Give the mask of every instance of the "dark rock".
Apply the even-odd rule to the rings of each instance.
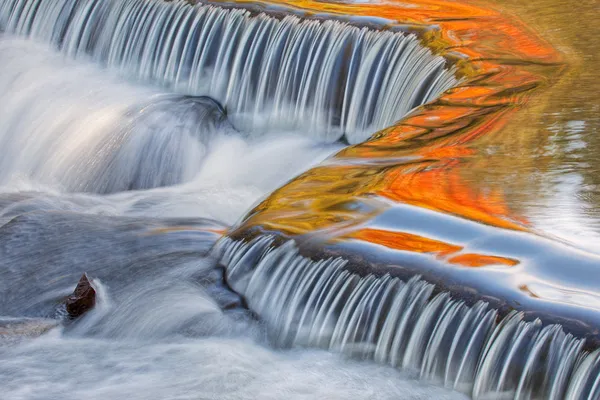
[[[72,295],[69,296],[66,301],[66,310],[71,318],[76,318],[82,315],[94,307],[96,302],[96,292],[89,281],[86,274],[83,274],[79,282]]]

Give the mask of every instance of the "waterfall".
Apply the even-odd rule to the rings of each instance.
[[[175,185],[192,180],[200,171],[212,145],[219,137],[235,133],[229,124],[220,105],[208,98],[175,95],[138,87],[104,76],[95,68],[68,61],[45,46],[20,39],[0,37],[0,63],[3,69],[0,78],[0,145],[3,154],[0,160],[0,185],[9,182],[17,175],[73,192],[111,193]]]
[[[208,5],[191,5],[187,1],[137,0],[0,0],[0,30],[51,42],[69,56],[90,58],[131,78],[158,83],[181,94],[210,96],[223,104],[237,128],[254,131],[289,130],[298,131],[325,141],[336,141],[343,136],[351,143],[361,142],[375,132],[392,124],[414,108],[435,98],[458,83],[453,70],[445,69],[445,60],[420,45],[416,37],[398,32],[369,30],[334,21],[304,20],[291,15],[280,20],[264,14],[254,15],[239,9],[225,9]]]
[[[523,314],[513,311],[498,322],[497,312],[481,301],[471,306],[453,298],[447,293],[435,293],[433,285],[416,277],[406,282],[388,275],[380,276],[372,275],[360,276],[345,269],[346,261],[340,258],[314,261],[300,255],[292,240],[275,248],[272,237],[262,236],[248,243],[225,238],[218,245],[228,282],[233,289],[244,296],[249,307],[265,321],[275,344],[282,347],[297,346],[317,347],[341,352],[360,359],[375,361],[412,371],[423,378],[469,394],[476,399],[490,398],[596,399],[600,397],[600,350],[590,353],[583,351],[583,341],[565,333],[559,325],[543,325],[540,320],[525,321]]]

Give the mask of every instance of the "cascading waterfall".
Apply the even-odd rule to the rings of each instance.
[[[334,141],[344,136],[351,144],[363,141],[376,131],[392,124],[412,109],[437,97],[440,93],[457,84],[453,71],[445,68],[445,60],[421,46],[414,36],[396,32],[368,30],[333,21],[303,20],[290,15],[280,20],[263,14],[252,16],[248,11],[203,5],[191,5],[185,1],[166,2],[157,0],[0,0],[0,30],[49,41],[71,56],[85,56],[137,79],[157,82],[182,94],[210,96],[223,104],[237,127],[255,131],[274,130],[296,130],[326,141]]]
[[[433,56],[413,35],[355,27],[341,22],[308,20],[290,16],[282,18],[184,1],[140,0],[0,0],[0,101],[0,184],[5,185],[18,173],[58,189],[58,193],[30,193],[15,203],[1,198],[0,231],[3,237],[1,278],[17,299],[3,312],[17,314],[29,299],[31,288],[19,285],[47,265],[38,287],[44,305],[58,293],[64,296],[66,283],[53,281],[54,275],[77,274],[80,268],[96,265],[93,271],[109,282],[105,289],[119,304],[78,334],[93,332],[103,339],[173,337],[185,330],[190,336],[199,335],[207,321],[199,310],[203,304],[217,321],[205,331],[223,331],[221,308],[239,307],[238,297],[223,287],[230,285],[265,322],[273,342],[280,347],[316,347],[402,369],[478,399],[493,398],[594,399],[600,398],[600,351],[585,353],[583,341],[563,332],[560,326],[525,320],[523,314],[512,312],[499,321],[498,312],[482,301],[469,306],[417,277],[406,282],[392,276],[358,275],[347,270],[344,259],[312,260],[302,256],[292,241],[275,248],[272,237],[260,237],[247,244],[222,237],[215,249],[225,270],[225,279],[207,255],[222,226],[206,222],[181,228],[178,220],[160,224],[153,218],[166,216],[165,205],[182,210],[172,199],[186,194],[208,215],[232,222],[253,202],[303,169],[290,161],[283,178],[276,173],[281,166],[267,161],[272,153],[298,161],[304,153],[317,154],[311,143],[297,142],[256,154],[231,141],[221,145],[224,154],[212,155],[212,169],[201,171],[214,135],[241,138],[230,124],[253,135],[297,131],[324,141],[360,142],[460,82],[442,57]],[[235,203],[230,187],[220,193],[211,186],[178,188],[132,194],[127,191],[176,185],[193,179],[204,182],[210,177],[222,185],[234,157],[232,187],[263,177],[270,184]],[[47,350],[29,356],[30,347],[4,352],[15,364],[0,370],[0,378],[36,367]],[[108,350],[112,356],[122,353],[122,344],[88,340],[79,352],[85,366]],[[65,65],[72,58],[95,63],[139,83],[131,86],[75,64]],[[48,56],[48,49],[27,41],[7,38],[11,33],[50,43],[69,57]],[[198,296],[198,282],[216,281],[221,303],[213,304],[214,293]],[[136,357],[149,349],[162,357],[163,343],[143,343],[128,349]],[[45,382],[54,382],[53,360],[44,362],[36,374],[49,374]],[[186,377],[177,357],[172,358],[181,386],[197,379]],[[123,193],[113,196],[74,195],[69,199],[64,192]],[[190,361],[191,366],[222,357],[209,353]],[[200,256],[209,278],[199,276],[195,263]],[[39,344],[58,347],[62,355],[72,342]],[[97,376],[105,377],[105,365],[121,365],[118,360],[101,364]],[[263,362],[252,355],[248,375]],[[237,212],[216,213],[209,208],[227,208],[224,203]],[[42,300],[27,308],[34,318]],[[249,152],[251,169],[238,159]],[[127,285],[119,286],[124,270],[129,272]],[[321,160],[337,149],[319,150]],[[160,83],[162,91],[144,86],[149,83]],[[27,384],[35,374],[19,378]],[[136,219],[121,221],[124,213]],[[55,292],[41,293],[50,285]]]
[[[220,105],[209,98],[174,95],[129,85],[97,75],[99,71],[84,65],[73,65],[42,46],[20,40],[0,38],[0,64],[4,67],[0,78],[0,147],[4,153],[0,161],[0,184],[4,184],[17,174],[71,191],[106,193],[170,186],[191,180],[200,170],[210,144],[220,136],[234,134]]]
[[[597,399],[600,395],[600,351],[589,353],[582,350],[583,341],[565,333],[558,325],[543,326],[539,320],[525,321],[522,313],[511,312],[498,323],[496,311],[482,301],[468,307],[464,302],[452,299],[447,293],[434,294],[434,286],[416,277],[407,282],[388,276],[359,276],[344,269],[345,261],[339,258],[313,261],[300,255],[292,240],[279,247],[273,247],[273,237],[264,236],[247,243],[226,238],[220,241],[221,262],[225,267],[228,282],[233,289],[244,296],[248,304],[266,323],[275,344],[282,346],[310,346],[339,351],[361,359],[371,360],[416,372],[421,377],[469,394],[476,399],[496,398],[525,399]]]

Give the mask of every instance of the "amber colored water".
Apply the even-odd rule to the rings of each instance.
[[[563,1],[505,2],[453,2],[438,0],[419,0],[408,2],[331,3],[279,0],[311,12],[386,18],[384,24],[404,26],[420,35],[422,42],[456,66],[463,82],[435,101],[414,111],[396,124],[375,134],[370,141],[345,149],[334,158],[309,171],[277,191],[253,211],[234,235],[266,230],[310,237],[309,243],[328,243],[381,262],[402,274],[420,274],[444,287],[465,288],[506,303],[500,307],[537,312],[553,318],[570,318],[588,324],[578,334],[596,332],[588,325],[597,326],[600,283],[594,278],[600,263],[595,246],[600,235],[600,215],[596,172],[599,168],[597,131],[599,106],[596,63],[598,7],[591,1],[575,5]]]
[[[463,79],[461,84],[363,144],[349,147],[274,192],[247,217],[232,236],[270,230],[295,236],[346,254],[372,255],[402,277],[419,274],[446,289],[466,288],[501,310],[515,309],[545,316],[552,322],[576,321],[565,328],[581,336],[597,336],[600,322],[599,254],[600,220],[598,115],[600,111],[598,70],[598,1],[501,0],[490,2],[427,0],[339,2],[272,0],[296,7],[300,12],[348,15],[383,24],[397,24],[420,35],[422,43],[448,59]],[[49,265],[39,282],[56,297],[66,294],[84,269],[98,279],[102,303],[87,322],[69,334],[58,332],[30,345],[1,349],[0,375],[12,380],[7,390],[24,398],[77,398],[85,390],[86,396],[144,398],[240,398],[275,397],[368,398],[377,390],[377,398],[456,396],[414,383],[393,370],[352,363],[317,352],[277,352],[236,338],[261,335],[256,327],[232,311],[224,313],[195,282],[212,282],[210,250],[224,226],[172,222],[140,224],[134,217],[170,211],[152,209],[154,202],[115,198],[115,205],[78,196],[63,203],[41,200],[42,210],[64,207],[65,212],[29,213],[7,225],[4,235],[20,245],[12,258],[3,258],[8,276],[15,276],[11,290],[29,295],[37,288],[27,277],[41,265]],[[240,210],[264,192],[228,190],[227,197],[215,197],[224,191],[208,187],[206,199],[191,198],[203,215],[230,221],[238,215],[211,207]],[[257,164],[257,172],[241,163],[247,174],[230,179],[218,156],[219,183],[242,189],[254,179],[263,182],[265,169],[282,173],[280,166],[261,163],[270,157],[241,146],[232,156]],[[296,157],[307,147],[290,142],[290,146],[272,148],[279,158]],[[26,196],[10,196],[6,204],[24,202],[15,212],[38,206]],[[174,211],[186,210],[186,192],[177,192]],[[209,334],[217,337],[196,341],[179,337],[182,329],[193,338]],[[149,273],[147,285],[139,281],[138,269]],[[220,287],[224,305],[232,294]],[[118,87],[135,98],[138,89]],[[120,221],[120,213],[138,212]],[[48,254],[39,251],[39,242],[48,247]],[[220,338],[221,331],[234,338]],[[136,253],[127,247],[135,243]]]
[[[568,68],[557,83],[532,98],[529,106],[520,111],[504,129],[475,144],[479,154],[463,172],[466,181],[483,191],[500,190],[504,193],[510,207],[528,219],[533,227],[556,236],[591,251],[598,252],[600,240],[600,130],[600,48],[598,19],[600,15],[600,6],[596,0],[586,0],[575,3],[563,0],[538,0],[528,1],[505,0],[488,2],[502,10],[515,14],[549,41],[564,57]]]
[[[596,18],[600,13],[594,1],[583,2],[574,8],[566,1],[541,0],[532,2],[502,1],[449,3],[432,1],[418,1],[406,8],[406,4],[391,2],[370,2],[366,4],[326,4],[307,1],[295,3],[296,7],[329,13],[380,16],[399,23],[413,23],[417,32],[423,25],[441,27],[442,34],[424,35],[424,42],[453,60],[457,51],[464,56],[458,64],[467,81],[462,88],[447,96],[449,100],[381,133],[373,145],[358,146],[340,154],[338,166],[315,170],[311,175],[343,175],[345,180],[324,179],[310,184],[305,176],[272,199],[267,208],[272,209],[276,198],[278,219],[289,197],[321,193],[311,209],[319,214],[302,226],[285,220],[279,225],[271,217],[268,224],[280,229],[306,231],[321,226],[335,225],[340,216],[327,218],[328,203],[339,204],[347,202],[339,197],[376,191],[393,200],[461,216],[495,226],[529,230],[568,241],[593,252],[595,240],[600,237],[600,215],[597,172],[600,163],[596,151],[600,141],[596,136],[600,107],[598,97],[600,83],[596,66],[598,50]],[[496,68],[494,56],[505,70],[482,85],[470,83],[471,77]],[[350,220],[369,218],[369,207],[364,204],[355,215]],[[456,38],[454,31],[461,31],[460,45],[446,43]],[[436,161],[416,164],[413,157]],[[346,157],[359,158],[360,162],[345,163]],[[442,132],[423,134],[423,130],[432,128]],[[358,172],[369,169],[369,178]],[[335,196],[328,200],[323,200],[324,194]],[[381,169],[369,164],[386,164]],[[468,127],[477,119],[477,128]],[[360,182],[352,186],[358,174]]]
[[[480,175],[470,178],[466,177],[464,171],[472,172],[478,159],[488,160],[490,151],[485,143],[493,138],[507,139],[507,126],[521,110],[534,108],[532,99],[558,82],[568,64],[563,55],[548,42],[526,26],[517,17],[480,4],[431,0],[409,2],[327,3],[311,1],[293,2],[281,0],[274,3],[297,7],[307,15],[322,13],[366,18],[381,17],[387,26],[400,25],[420,36],[423,44],[449,60],[463,81],[436,100],[416,110],[395,124],[375,134],[371,140],[345,149],[329,162],[306,173],[276,192],[255,210],[242,229],[257,225],[296,234],[350,227],[368,220],[395,204],[408,204],[510,230],[531,230],[530,220],[509,207],[504,188],[495,186],[485,187],[481,185],[487,178]],[[516,135],[512,134],[509,141],[514,144]]]

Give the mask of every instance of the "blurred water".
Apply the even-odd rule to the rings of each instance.
[[[230,115],[215,99],[177,94],[122,80],[125,75],[144,81],[154,79],[180,93],[197,93],[206,76],[186,82],[185,64],[165,63],[172,50],[167,44],[160,59],[153,52],[143,65],[156,67],[150,75],[126,57],[103,58],[102,51],[95,53],[76,34],[70,30],[64,51],[80,59],[76,63],[34,42],[0,36],[0,303],[0,379],[3,396],[10,399],[119,398],[459,398],[457,394],[424,385],[390,368],[358,363],[328,353],[301,350],[286,352],[272,350],[264,328],[245,308],[243,300],[229,290],[211,249],[222,232],[268,193],[342,147],[338,144],[326,145],[317,141],[339,139],[346,123],[346,141],[360,141],[370,134],[371,117],[339,123],[348,115],[336,112],[320,115],[308,100],[317,88],[321,94],[333,93],[325,78],[306,85],[298,104],[310,105],[315,113],[307,117],[306,109],[277,109],[273,115],[254,111],[274,106],[268,101],[253,103],[238,92],[222,91],[219,85],[205,91],[237,109],[237,115]],[[580,29],[571,28],[574,9],[559,0],[539,0],[526,7],[527,23],[546,21],[540,30],[545,35],[551,31],[569,44],[561,49],[571,56],[569,46],[577,48],[583,61],[548,96],[552,100],[535,102],[502,133],[475,144],[479,151],[462,175],[473,187],[486,194],[500,187],[512,209],[538,229],[554,234],[594,252],[598,239],[598,128],[597,73],[594,64],[597,46],[589,18]],[[84,271],[91,275],[99,295],[97,308],[76,323],[65,322],[62,303]],[[500,387],[505,375],[521,370],[495,361],[486,366],[491,372],[484,385]],[[424,71],[442,80],[420,100],[424,101],[455,81],[442,73],[440,60],[427,64]],[[385,102],[359,93],[352,117],[357,117],[366,98],[370,108]],[[421,57],[425,54],[414,41],[388,34],[393,45],[410,45]],[[197,69],[219,77],[215,82],[237,78],[212,67]],[[34,33],[44,41],[50,25],[42,18]],[[307,118],[313,122],[296,132],[280,132],[278,126],[296,127]],[[379,117],[382,127],[400,116],[387,112]],[[178,21],[192,21],[192,14],[180,7]],[[36,340],[31,339],[51,328],[57,320],[65,324]],[[32,25],[22,22],[14,29],[26,34]],[[105,69],[86,63],[88,57],[111,67]],[[272,29],[273,22],[266,17],[260,29]],[[377,93],[379,87],[364,85],[364,93]],[[298,20],[286,21],[291,32],[298,28]],[[365,72],[382,65],[375,57]],[[364,35],[350,29],[339,37]],[[417,104],[419,99],[407,99],[406,110]],[[497,365],[505,365],[502,377],[495,376]],[[167,6],[156,6],[167,19]],[[592,295],[580,299],[585,304],[595,300]],[[137,51],[122,41],[123,51]],[[250,81],[238,85],[247,88],[258,84]],[[529,285],[537,293],[550,290]],[[269,125],[269,134],[256,128]],[[578,278],[572,268],[564,273]],[[251,24],[244,15],[235,17]],[[270,297],[260,290],[255,296]],[[28,3],[8,0],[4,4]]]
[[[152,88],[131,85],[94,66],[72,62],[41,45],[19,39],[0,37],[0,100],[0,140],[2,147],[0,182],[0,376],[2,399],[126,399],[374,398],[462,398],[457,394],[423,384],[397,370],[354,362],[324,352],[306,351],[283,352],[271,350],[263,327],[244,307],[243,301],[225,285],[223,273],[210,250],[223,231],[257,201],[289,179],[339,149],[340,145],[326,145],[292,134],[246,136],[236,131],[218,104],[210,99],[168,95]],[[84,272],[89,274],[98,294],[97,307],[75,323],[66,320],[63,302]]]
[[[64,338],[55,333],[33,343],[12,349],[0,349],[0,378],[3,382],[3,397],[13,399],[137,399],[141,400],[164,399],[348,399],[458,399],[463,397],[431,386],[408,380],[395,369],[362,364],[342,359],[326,352],[308,351],[277,352],[243,339],[230,339],[212,338],[163,342],[117,341],[74,338]]]
[[[4,68],[0,80],[2,108],[0,112],[0,142],[4,153],[0,163],[0,183],[4,192],[44,187],[44,191],[77,193],[84,192],[101,193],[130,192],[93,201],[104,206],[103,212],[114,214],[165,216],[198,216],[211,217],[231,223],[260,198],[304,170],[341,148],[338,144],[325,145],[293,133],[242,135],[231,125],[219,104],[208,98],[171,95],[149,87],[133,86],[93,66],[69,61],[41,45],[19,39],[1,38],[0,43],[0,61]],[[164,186],[178,186],[160,190]],[[142,189],[157,189],[138,192]]]
[[[361,142],[378,130],[390,125],[412,109],[431,100],[458,82],[451,69],[447,69],[445,60],[419,44],[417,37],[399,32],[379,31],[356,27],[336,21],[314,21],[288,16],[280,20],[264,14],[253,15],[244,9],[228,9],[180,0],[169,2],[158,0],[91,0],[85,3],[66,0],[48,0],[40,4],[30,0],[1,0],[0,7],[0,29],[51,43],[71,57],[92,59],[135,80],[151,81],[178,92],[193,95],[206,94],[223,103],[244,131],[266,130],[270,132],[293,129],[324,141],[335,141],[342,138],[351,143]]]

